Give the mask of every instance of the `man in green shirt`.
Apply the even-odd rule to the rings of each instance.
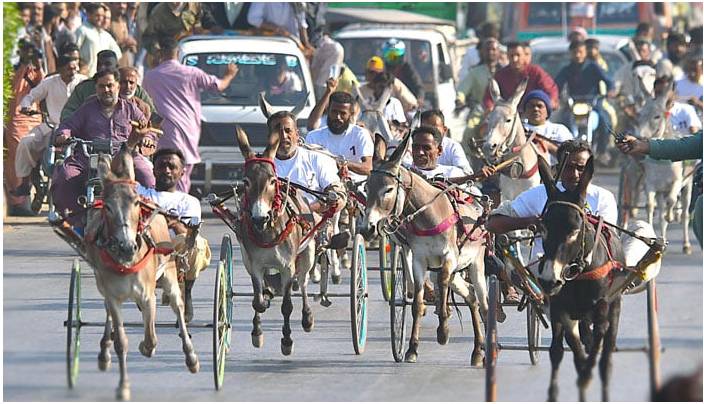
[[[641,139],[631,136],[626,136],[623,142],[618,144],[618,148],[624,153],[636,156],[643,156],[648,155],[651,159],[677,161],[698,159],[702,159],[702,130],[694,135],[676,139]],[[694,219],[694,233],[702,247],[702,197],[700,194],[696,200],[693,221]]]
[[[96,81],[94,77],[80,83],[76,86],[61,112],[61,123],[68,118],[90,97],[96,94]],[[97,54],[98,60],[97,70],[108,69],[117,69],[117,58],[115,53],[110,50],[103,50]],[[155,109],[152,99],[140,85],[137,86],[134,96],[149,104],[152,113]],[[152,122],[154,122],[155,114],[153,112],[152,116]]]

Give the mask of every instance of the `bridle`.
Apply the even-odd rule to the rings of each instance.
[[[510,130],[509,135],[506,139],[501,145],[496,156],[499,160],[510,150],[513,152],[511,149],[511,145],[515,142],[518,132],[516,129],[516,124],[520,119],[518,112],[517,110],[513,116],[513,121]]]
[[[538,133],[534,131],[526,138],[525,144],[512,146],[516,141],[518,135],[518,131],[516,125],[520,118],[517,110],[513,116],[513,120],[509,134],[507,138],[498,149],[495,156],[489,156],[496,158],[496,162],[504,162],[513,159],[517,159],[524,149],[529,146],[533,147],[532,142]],[[526,179],[530,178],[537,173],[538,169],[537,158],[534,166],[521,174],[518,178],[522,179]],[[538,153],[534,147],[534,151],[537,157]],[[523,160],[518,163],[524,165]]]
[[[587,214],[583,208],[577,204],[566,201],[551,201],[546,204],[543,215],[553,206],[557,205],[566,206],[577,211],[580,215],[581,219],[580,240],[579,242],[580,248],[576,258],[563,268],[561,276],[566,281],[570,281],[575,279],[584,272],[585,268],[591,264],[591,263],[587,261],[585,253],[586,245]],[[592,250],[592,256],[599,236],[598,232],[595,237],[595,243]]]
[[[393,206],[390,214],[386,220],[382,219],[379,225],[379,231],[388,234],[395,233],[398,228],[401,224],[401,219],[400,217],[408,204],[409,204],[409,200],[408,196],[413,186],[413,176],[410,174],[410,184],[406,187],[401,176],[401,169],[400,166],[394,173],[390,170],[378,169],[372,169],[369,174],[381,174],[393,178],[396,183],[396,192]],[[402,188],[404,192],[404,200],[402,205],[400,199],[400,191]]]

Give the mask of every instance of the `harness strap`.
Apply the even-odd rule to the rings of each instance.
[[[430,229],[420,229],[415,226],[411,221],[406,224],[406,228],[414,234],[421,237],[425,237],[434,236],[443,233],[460,220],[460,215],[456,210],[454,213],[437,225]]]
[[[611,274],[612,270],[619,268],[614,261],[608,260],[607,262],[592,271],[584,272],[578,275],[574,280],[591,281],[598,280],[603,278]]]
[[[604,225],[604,220],[603,216],[599,216],[599,218],[597,224],[594,243],[593,244],[592,249],[588,256],[593,258],[593,255],[596,250],[599,241],[600,235]],[[607,253],[609,249],[609,247],[608,242],[607,244]],[[611,258],[610,253],[609,251],[609,258]],[[588,263],[591,264],[591,262]]]
[[[108,252],[104,249],[100,249],[100,257],[104,264],[114,271],[121,275],[127,275],[139,272],[147,265],[149,261],[153,256],[155,252],[154,248],[150,247],[145,254],[137,263],[130,267],[125,266],[116,262]]]

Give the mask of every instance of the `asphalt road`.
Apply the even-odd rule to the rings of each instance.
[[[451,338],[445,347],[435,343],[436,316],[430,314],[423,319],[418,364],[395,363],[391,354],[388,304],[383,301],[377,272],[369,272],[368,340],[365,354],[356,356],[352,346],[348,298],[336,298],[328,309],[314,302],[315,330],[305,334],[300,325],[300,300],[294,300],[293,326],[294,354],[285,358],[279,351],[282,324],[279,298],[263,316],[265,343],[262,349],[253,348],[250,341],[252,310],[249,297],[235,297],[233,346],[226,363],[225,387],[217,393],[213,388],[212,332],[211,328],[190,328],[201,363],[200,374],[187,372],[176,328],[158,328],[159,343],[155,357],[143,358],[137,350],[142,329],[130,328],[128,362],[133,400],[144,401],[482,401],[484,397],[484,369],[469,366],[472,336],[468,310],[462,307],[462,321],[456,313],[450,320]],[[81,332],[81,368],[77,388],[67,389],[65,356],[66,334],[64,324],[73,251],[53,234],[42,219],[14,219],[6,223],[3,229],[4,296],[3,399],[10,401],[113,401],[118,379],[117,363],[106,373],[98,371],[96,362],[102,328],[83,328]],[[658,302],[661,339],[665,348],[661,364],[663,378],[694,370],[702,364],[702,251],[697,245],[691,257],[681,254],[681,225],[671,225],[670,244],[658,282]],[[540,353],[540,364],[531,367],[527,352],[501,351],[498,360],[498,399],[504,401],[545,401],[550,371],[548,352]],[[648,365],[645,353],[615,353],[610,398],[616,401],[640,401],[648,399]],[[625,297],[618,340],[618,347],[643,346],[647,337],[645,294]],[[211,322],[215,266],[215,259],[195,285],[195,323]],[[104,308],[91,272],[85,265],[82,280],[82,320],[103,322]],[[526,331],[525,314],[507,307],[508,319],[497,329],[502,343],[524,344]],[[578,399],[571,353],[566,353],[560,371],[560,399],[572,401]],[[228,230],[218,219],[206,218],[203,230],[217,258],[221,237]],[[241,263],[239,248],[235,247],[235,292],[247,293],[252,290]],[[614,173],[597,175],[596,182],[615,190],[617,179]],[[158,307],[157,321],[174,322],[174,314],[166,307]],[[135,304],[125,305],[127,321],[140,321]],[[587,399],[600,400],[597,371]],[[332,290],[343,293],[349,290],[349,272],[344,272],[343,283]],[[549,345],[550,335],[544,330],[542,345]],[[377,265],[376,256],[370,255],[369,266]]]

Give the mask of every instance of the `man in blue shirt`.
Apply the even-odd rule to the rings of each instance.
[[[600,82],[604,82],[609,97],[615,96],[613,81],[607,75],[604,70],[595,63],[587,58],[587,51],[585,41],[575,41],[570,44],[569,49],[571,53],[571,63],[563,68],[558,74],[555,81],[561,92],[567,83],[569,96],[575,99],[583,99],[591,100],[600,95]],[[595,113],[597,112],[599,119],[599,126],[595,132],[596,151],[598,155],[604,154],[608,145],[609,139],[609,135],[608,128],[612,127],[611,118],[604,108],[601,101],[594,106]]]

